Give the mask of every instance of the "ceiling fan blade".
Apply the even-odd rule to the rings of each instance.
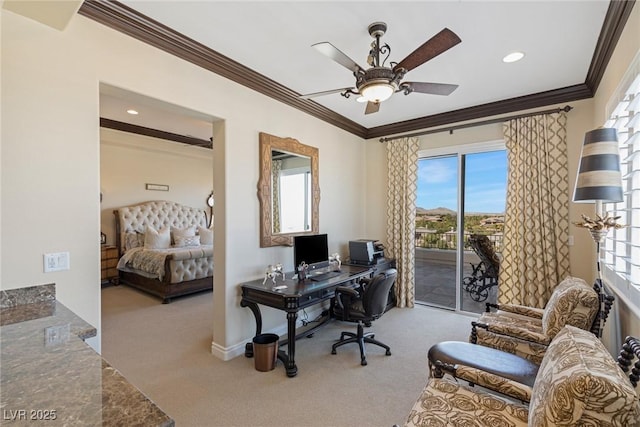
[[[393,68],[394,72],[402,68],[409,71],[419,66],[461,42],[461,39],[453,32],[447,28],[444,29],[424,43],[405,58]]]
[[[365,71],[359,65],[345,54],[330,43],[328,42],[322,42],[311,45],[321,53],[347,68],[353,72]]]
[[[442,95],[446,96],[451,94],[454,90],[458,88],[458,85],[452,84],[433,83],[425,82],[404,82],[401,86],[402,90],[406,87],[409,88],[409,92],[416,92],[428,94],[438,95]]]
[[[348,90],[350,90],[355,91],[356,89],[352,87],[347,87],[349,88],[344,88],[336,89],[325,91],[308,94],[300,95],[299,98],[302,99],[308,99],[316,97],[338,93]]]
[[[379,111],[380,106],[380,102],[375,102],[368,101],[365,110],[365,115],[375,113]]]

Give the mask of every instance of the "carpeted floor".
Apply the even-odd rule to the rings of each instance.
[[[343,330],[355,330],[355,324],[333,322],[315,333],[312,338],[298,340],[296,348],[296,360],[299,371],[295,378],[288,378],[280,361],[274,371],[262,372],[254,370],[254,360],[243,356],[224,362],[214,357],[210,352],[212,338],[212,293],[207,293],[175,299],[171,304],[163,305],[157,299],[125,286],[102,289],[102,356],[174,419],[177,426],[346,426],[389,426],[402,423],[426,382],[428,374],[426,352],[432,344],[445,340],[467,340],[472,317],[422,306],[411,309],[394,308],[373,324],[377,339],[391,346],[392,356],[385,356],[382,348],[368,346],[368,366],[361,366],[357,344],[340,347],[337,355],[330,355],[331,345]]]

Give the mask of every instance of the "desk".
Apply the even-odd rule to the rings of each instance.
[[[241,306],[250,308],[255,318],[256,324],[256,335],[261,334],[262,322],[259,304],[285,311],[287,319],[287,342],[280,342],[280,345],[288,344],[287,353],[283,350],[278,350],[278,359],[282,361],[289,377],[294,377],[297,373],[297,367],[295,363],[295,340],[301,336],[308,336],[329,320],[329,315],[319,324],[306,330],[296,337],[296,323],[299,310],[318,304],[334,297],[334,292],[336,287],[358,281],[361,278],[371,276],[373,269],[368,266],[352,266],[342,265],[340,274],[322,281],[315,281],[308,279],[300,282],[293,273],[286,273],[287,280],[276,279],[275,285],[269,278],[263,285],[263,278],[241,284],[242,293]],[[253,343],[251,342],[245,345],[245,357],[253,357]],[[286,285],[286,288],[276,290],[272,287]]]

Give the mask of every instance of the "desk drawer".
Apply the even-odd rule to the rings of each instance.
[[[335,295],[334,289],[333,288],[329,289],[325,289],[310,293],[304,295],[299,298],[299,304],[301,308],[316,304],[324,300],[331,298]]]

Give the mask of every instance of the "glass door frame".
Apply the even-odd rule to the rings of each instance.
[[[463,227],[464,207],[464,192],[465,182],[464,165],[465,155],[494,151],[506,150],[506,144],[504,139],[463,144],[433,148],[426,148],[418,150],[418,160],[424,159],[449,156],[457,156],[457,178],[458,182],[457,195],[458,213],[456,221],[456,225],[458,233],[457,237],[456,256],[456,291],[455,312],[477,315],[476,313],[461,310],[462,295],[461,286],[464,263],[464,244],[459,244],[462,242],[460,233],[464,233]]]

